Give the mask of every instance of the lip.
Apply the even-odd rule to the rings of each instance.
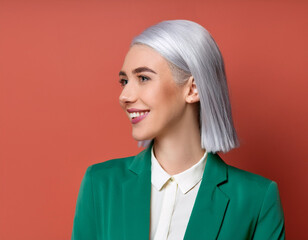
[[[135,124],[143,120],[149,113],[148,111],[146,114],[145,112],[145,114],[135,118],[131,119],[132,124]]]

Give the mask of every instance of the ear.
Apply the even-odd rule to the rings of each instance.
[[[188,103],[192,103],[199,102],[200,100],[196,84],[194,79],[192,75],[187,81],[186,85],[187,89],[187,93],[185,97],[186,102]]]

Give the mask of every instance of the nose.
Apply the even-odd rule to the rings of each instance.
[[[119,101],[121,105],[123,105],[129,103],[135,102],[137,99],[136,89],[134,89],[132,85],[128,84],[123,88],[123,89],[119,97]]]

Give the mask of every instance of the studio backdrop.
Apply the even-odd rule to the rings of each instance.
[[[34,1],[0,0],[0,239],[5,240],[55,240],[70,239],[77,196],[82,178],[88,166],[114,158],[135,155],[142,150],[131,136],[131,126],[119,103],[120,88],[118,74],[132,38],[147,27],[164,20],[185,19],[196,21],[210,31],[220,47],[224,59],[234,122],[242,146],[220,156],[229,164],[264,176],[277,182],[285,214],[287,239],[308,239],[307,175],[308,169],[308,115],[307,98],[308,82],[307,57],[308,28],[307,1],[204,1],[194,0],[122,1],[66,0]]]

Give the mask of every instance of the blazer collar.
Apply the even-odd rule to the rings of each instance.
[[[194,240],[203,239],[201,240],[214,239],[217,237],[227,209],[229,201],[229,197],[218,187],[228,181],[228,175],[227,166],[219,156],[218,154],[214,154],[209,152],[207,158],[202,180],[199,189],[185,233],[184,240]],[[134,239],[136,240],[149,239],[150,233],[150,211],[151,189],[151,148],[154,142],[154,139],[148,147],[138,154],[134,158],[129,166],[131,173],[129,179],[123,183],[123,198],[125,235],[126,239]]]
[[[227,180],[227,166],[218,154],[213,154],[215,153],[207,152],[208,155],[206,164],[203,176],[203,178],[207,179],[206,181],[211,183],[214,184],[219,184]],[[137,155],[134,158],[132,162],[129,166],[129,170],[137,174],[141,174],[144,171],[150,171],[151,169],[151,149],[154,143],[154,140],[152,140],[148,147],[141,152]]]
[[[152,140],[148,147],[141,152],[137,155],[134,158],[132,162],[129,167],[130,168],[128,169],[137,174],[141,174],[144,171],[150,171],[151,169],[151,149],[154,143],[154,140]]]

